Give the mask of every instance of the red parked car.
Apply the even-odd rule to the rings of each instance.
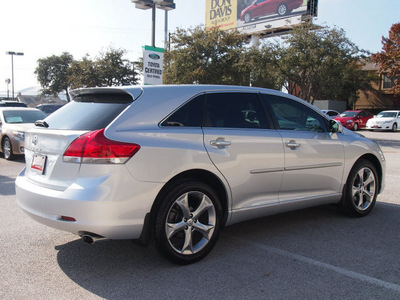
[[[288,14],[294,9],[299,8],[303,4],[303,0],[256,0],[249,6],[242,11],[240,19],[245,21],[247,23],[251,21],[252,19],[260,17],[265,15],[277,13],[278,15],[283,16]]]
[[[340,121],[344,127],[348,128],[348,129],[356,131],[361,128],[365,128],[368,120],[374,117],[375,116],[371,113],[367,111],[359,110],[347,110],[341,114],[337,117],[334,119]]]

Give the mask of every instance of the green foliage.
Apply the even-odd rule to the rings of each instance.
[[[400,78],[400,23],[395,23],[397,24],[393,24],[389,32],[389,38],[382,37],[382,51],[376,54],[372,57],[375,62],[379,64],[380,68],[379,70],[381,73],[385,73],[391,78]],[[392,89],[395,95],[400,96],[400,81],[395,79],[395,85]]]
[[[69,96],[68,92],[69,84],[68,80],[69,72],[70,67],[73,61],[73,57],[69,52],[65,52],[59,56],[53,55],[49,57],[39,59],[37,68],[35,69],[34,74],[36,74],[38,82],[39,82],[42,88],[42,93],[45,95],[51,95],[55,96],[59,93],[63,91],[67,92],[67,98],[69,102]]]
[[[344,31],[340,29],[336,29],[322,28],[318,29],[314,28],[312,24],[305,24],[294,29],[291,34],[282,38],[282,42],[277,42],[264,47],[264,51],[272,52],[273,56],[273,63],[277,78],[279,83],[287,89],[290,93],[310,102],[317,99],[347,100],[349,105],[358,99],[358,90],[365,89],[369,86],[369,80],[361,70],[361,62],[364,52],[359,50],[345,35]]]
[[[193,29],[179,29],[172,35],[170,44],[171,50],[166,52],[164,64],[164,82],[171,84],[217,84],[248,85],[252,82],[258,85],[271,87],[271,83],[262,80],[266,78],[264,73],[260,67],[264,65],[263,60],[264,56],[253,49],[246,47],[246,38],[235,31],[222,31],[218,29],[206,30],[203,27],[199,26]]]
[[[55,95],[66,90],[68,102],[69,98],[68,89],[72,89],[84,87],[133,85],[137,83],[137,74],[134,63],[122,57],[127,53],[123,50],[110,48],[106,51],[101,53],[98,59],[92,59],[87,55],[80,60],[74,60],[72,55],[66,52],[59,56],[52,56],[44,58],[38,60],[38,66],[35,71],[39,82],[41,84],[43,94],[48,95]]]

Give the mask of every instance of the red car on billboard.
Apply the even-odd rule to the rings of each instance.
[[[341,122],[343,126],[351,130],[357,131],[357,130],[361,128],[365,128],[368,120],[374,117],[375,116],[371,113],[367,111],[359,110],[347,110],[335,118],[335,120],[337,120]]]
[[[262,16],[276,13],[281,16],[287,15],[294,9],[299,8],[303,4],[303,0],[256,0],[249,6],[242,11],[240,19],[248,23],[253,19]]]

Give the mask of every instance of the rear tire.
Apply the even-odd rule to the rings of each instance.
[[[392,131],[395,132],[396,132],[398,127],[397,128],[397,123],[394,123],[392,127]]]
[[[244,19],[245,23],[249,23],[251,20],[251,14],[250,13],[246,13],[244,16]]]
[[[288,12],[288,8],[286,4],[280,4],[278,7],[277,11],[278,15],[282,16],[287,15],[289,11]]]
[[[181,183],[176,186],[167,193],[155,214],[154,233],[155,242],[158,250],[164,257],[173,262],[179,264],[189,264],[198,261],[208,255],[215,245],[218,238],[221,226],[221,220],[222,210],[220,202],[217,195],[214,190],[207,185],[201,182],[192,180]]]
[[[348,177],[342,201],[342,208],[349,216],[359,217],[366,216],[374,207],[379,189],[379,182],[376,170],[373,164],[369,160],[360,159],[353,167]]]

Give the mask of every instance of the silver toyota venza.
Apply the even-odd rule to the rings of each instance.
[[[139,239],[145,242],[150,236],[161,253],[171,261],[182,264],[192,263],[206,256],[215,245],[222,227],[253,218],[330,203],[339,204],[348,215],[365,216],[371,211],[384,185],[385,161],[382,151],[376,143],[348,130],[305,101],[277,91],[246,87],[189,85],[185,86],[159,86],[79,89],[71,92],[74,100],[43,120],[36,121],[36,126],[25,134],[25,148],[26,166],[16,181],[17,201],[21,208],[34,219],[48,226],[74,233],[90,244],[98,238],[119,239]]]

